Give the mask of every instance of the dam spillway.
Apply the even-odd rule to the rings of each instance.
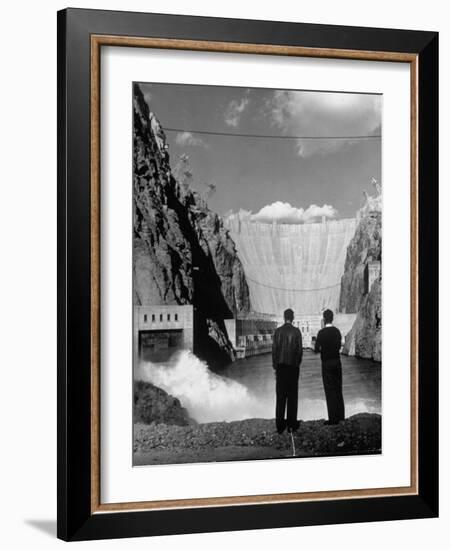
[[[274,224],[256,222],[234,218],[227,221],[227,225],[244,269],[249,290],[252,311],[277,315],[290,306],[297,315],[311,315],[320,314],[324,309],[329,308],[336,312],[339,306],[340,288],[348,245],[355,233],[357,220],[353,218],[302,224]]]

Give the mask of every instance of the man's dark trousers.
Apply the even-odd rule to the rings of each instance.
[[[322,361],[322,374],[328,412],[328,416],[330,424],[337,424],[340,420],[344,420],[345,416],[345,412],[342,388],[342,368],[340,359],[329,359]]]
[[[280,434],[286,427],[294,429],[298,427],[297,417],[298,401],[298,391],[299,367],[289,365],[279,364],[276,368],[276,428]],[[286,404],[287,406],[287,421],[285,417]]]

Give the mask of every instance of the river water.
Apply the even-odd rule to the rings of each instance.
[[[346,413],[346,417],[362,412],[381,413],[381,364],[370,360],[351,357],[341,356],[343,372],[343,391]],[[271,418],[275,416],[275,381],[270,354],[264,354],[237,361],[221,371],[221,375],[239,383],[245,386],[261,404],[262,408],[265,412],[264,417]],[[322,380],[320,355],[305,349],[302,363],[300,368],[298,417],[303,420],[327,418],[327,412]]]
[[[149,381],[178,398],[192,417],[199,422],[228,421],[250,418],[275,418],[275,380],[271,362],[271,353],[236,361],[224,369],[214,372],[202,361],[189,351],[184,351],[168,357],[155,357],[153,361],[141,361],[135,372],[135,378]],[[368,360],[342,356],[343,374],[343,391],[347,417],[360,412],[381,413],[381,364]],[[322,419],[327,417],[325,397],[322,382],[320,357],[311,351],[305,350],[300,370],[298,418],[303,420]]]

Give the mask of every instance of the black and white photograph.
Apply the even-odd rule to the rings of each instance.
[[[450,330],[450,217],[445,210],[450,203],[450,100],[450,36],[446,4],[437,0],[409,5],[380,0],[374,9],[358,0],[310,2],[222,2],[167,0],[162,4],[130,0],[79,0],[69,8],[63,1],[25,2],[4,4],[1,102],[2,160],[2,394],[2,547],[6,549],[59,550],[62,542],[83,542],[82,550],[134,550],[192,550],[342,548],[358,550],[446,548],[450,534],[450,399],[445,395],[450,382],[444,343]]]
[[[326,90],[290,90],[134,82],[133,87],[133,371],[134,466],[200,462],[381,454],[382,370],[382,96],[378,94],[345,93]]]

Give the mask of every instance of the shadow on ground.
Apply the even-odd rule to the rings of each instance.
[[[52,537],[56,538],[56,519],[26,519],[25,523],[44,533]]]

